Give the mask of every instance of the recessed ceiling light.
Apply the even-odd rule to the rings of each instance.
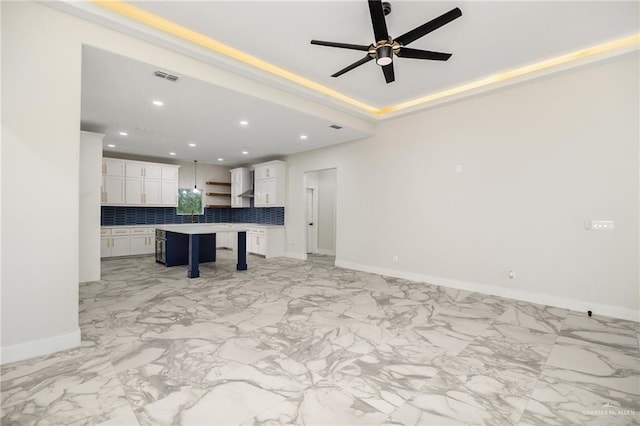
[[[170,152],[169,155],[174,156],[177,154],[174,152]]]
[[[123,136],[127,136],[128,134],[128,133],[124,131],[120,131],[122,132],[119,132],[119,135]]]
[[[113,144],[111,144],[106,145],[110,148],[114,148],[117,146]]]
[[[306,135],[300,135],[300,139],[304,140],[308,139],[308,136]]]
[[[194,143],[189,143],[188,146],[191,147],[196,147],[196,144]]]
[[[245,155],[249,154],[248,149],[247,151],[246,149],[242,151],[242,154]]]
[[[220,162],[224,161],[224,159],[222,158],[218,158],[219,163]]]
[[[154,100],[152,103],[157,106],[162,106],[165,104],[162,101],[158,100]]]
[[[245,126],[249,124],[248,121],[244,120],[242,120],[238,123],[241,125]]]

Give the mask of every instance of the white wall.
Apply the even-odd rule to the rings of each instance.
[[[100,217],[100,213],[102,174],[101,176],[103,134],[82,131],[80,135],[80,142],[79,153],[80,157],[79,170],[79,281],[84,282],[100,280]]]
[[[300,258],[304,229],[304,171],[338,167],[336,264],[344,266],[582,310],[591,309],[598,314],[639,319],[639,111],[638,56],[634,54],[535,81],[380,124],[375,138],[287,157],[289,188],[286,216],[288,255]],[[611,232],[584,230],[584,218],[616,220],[616,229]],[[515,270],[516,279],[508,279],[508,270]]]
[[[335,238],[336,230],[335,226],[336,208],[336,179],[337,173],[336,169],[329,169],[317,172],[318,178],[318,216],[317,220],[318,230],[318,252],[322,254],[335,255]]]
[[[28,5],[11,2],[2,2],[2,140],[2,281],[2,363],[74,346],[80,343],[78,320],[79,244],[79,141],[80,105],[80,44],[72,41],[76,36],[69,29],[69,19],[59,14],[37,13]],[[43,37],[39,28],[47,28],[51,33]]]

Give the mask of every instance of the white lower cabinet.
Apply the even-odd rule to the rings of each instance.
[[[216,248],[225,248],[235,250],[237,246],[237,232],[225,232],[216,234]]]
[[[267,241],[266,234],[266,230],[257,228],[251,228],[247,230],[247,252],[262,255],[266,257],[266,245]]]
[[[152,254],[155,250],[155,228],[141,227],[124,227],[120,228],[101,228],[101,258],[135,255]]]
[[[267,258],[280,257],[284,255],[284,227],[272,226],[267,226],[261,227],[247,227],[247,252],[264,256]]]
[[[101,258],[124,256],[153,254],[155,250],[155,228],[142,226],[129,226],[131,227],[101,228]],[[284,256],[284,226],[258,225],[248,227],[246,232],[247,252],[270,258]],[[216,247],[237,250],[237,232],[221,232],[216,235]]]
[[[109,257],[124,256],[129,255],[129,228],[112,228],[110,229],[101,229],[101,258]]]
[[[130,232],[129,247],[129,255],[136,255],[151,254],[155,252],[155,228],[131,228]]]

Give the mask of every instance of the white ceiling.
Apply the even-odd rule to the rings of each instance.
[[[95,48],[84,46],[83,51],[81,129],[105,134],[104,151],[200,162],[230,166],[264,160],[363,138],[371,134],[345,126],[338,131],[330,127],[334,122],[239,93],[192,78],[182,76],[173,70],[160,69],[174,73],[181,77],[174,83],[153,75],[160,68]],[[154,100],[163,101],[163,106],[153,105]],[[239,121],[247,121],[249,125],[241,125]],[[195,143],[197,147],[189,147],[189,143]],[[308,139],[301,139],[300,135],[306,135]],[[246,149],[250,154],[241,154]],[[124,131],[128,136],[120,135]]]
[[[587,1],[486,2],[472,1],[391,1],[393,12],[386,18],[390,36],[398,36],[455,7],[462,9],[462,17],[412,43],[409,47],[454,53],[448,62],[394,58],[396,82],[387,85],[378,66],[372,61],[338,78],[329,76],[364,56],[362,52],[310,45],[309,40],[316,39],[367,45],[374,42],[367,1],[172,1],[132,2],[136,6],[298,75],[378,108],[414,99],[557,56],[638,33],[640,26],[640,2]],[[215,163],[220,156],[230,165],[247,162],[239,152],[245,146],[258,158],[287,154],[365,137],[367,133],[346,127],[338,132],[327,127],[332,122],[188,78],[172,83],[148,77],[155,67],[85,47],[82,114],[83,128],[107,133],[106,143],[116,143],[117,151],[165,157],[171,149],[182,159]],[[166,104],[162,111],[150,107],[151,97],[162,97]],[[134,136],[124,140],[115,137],[120,129],[137,129]],[[186,144],[194,140],[202,151],[188,150]],[[243,129],[237,124],[240,119],[249,119],[250,125]],[[298,138],[301,133],[311,136],[305,143]]]

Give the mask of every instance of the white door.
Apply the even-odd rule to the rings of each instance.
[[[316,240],[317,232],[317,226],[315,214],[315,209],[314,194],[315,190],[311,188],[307,188],[306,193],[306,231],[307,253],[315,253],[317,249],[317,238]]]

